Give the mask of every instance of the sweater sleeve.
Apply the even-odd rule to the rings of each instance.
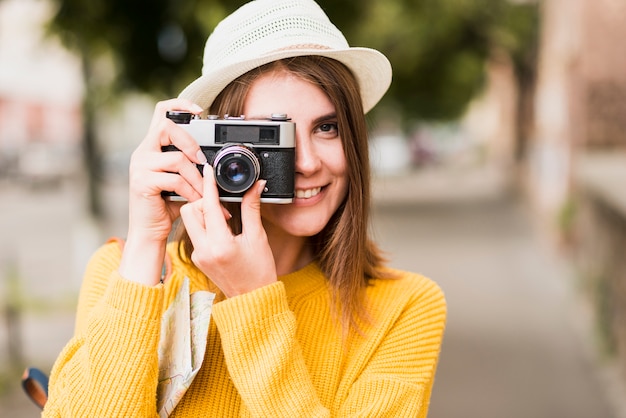
[[[319,400],[309,375],[295,335],[296,331],[296,318],[289,308],[283,283],[278,282],[246,294],[223,301],[213,306],[213,317],[221,336],[225,359],[231,377],[250,416],[285,417],[314,417],[331,416]]]
[[[383,335],[365,366],[351,387],[348,396],[341,406],[339,416],[382,416],[426,418],[436,371],[446,320],[446,302],[442,291],[434,282],[424,279],[420,288],[403,307],[391,326],[382,326],[389,331]]]
[[[119,247],[112,242],[101,248],[88,263],[80,293],[75,334],[57,359],[51,373],[49,388],[49,397],[42,416],[47,417],[101,416],[156,417],[156,390],[158,378],[157,346],[159,341],[160,321],[163,299],[162,285],[151,288],[124,279],[117,273]]]

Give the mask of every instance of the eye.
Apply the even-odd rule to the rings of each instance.
[[[334,137],[338,136],[338,128],[337,123],[322,123],[324,124],[320,124],[318,128],[316,129],[316,133],[318,133],[322,134],[327,137]]]

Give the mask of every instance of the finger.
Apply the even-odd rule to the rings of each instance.
[[[226,220],[228,220],[232,219],[233,216],[228,209],[226,209],[222,204],[222,211]]]
[[[181,219],[189,236],[195,247],[206,239],[206,232],[202,210],[202,203],[198,201],[191,203],[187,203],[180,208],[180,213]]]
[[[233,236],[224,218],[223,207],[220,202],[219,195],[216,182],[215,181],[213,168],[206,163],[203,168],[204,185],[202,203],[202,209],[204,218],[204,222],[207,230],[213,233],[223,235],[227,234]]]
[[[196,190],[179,175],[175,173],[157,172],[152,172],[150,173],[145,173],[142,181],[145,186],[133,186],[131,190],[145,197],[160,196],[162,191],[173,192],[191,202],[201,199],[202,197]]]
[[[160,147],[171,145],[173,145],[189,159],[197,164],[202,165],[207,163],[207,159],[197,142],[183,127],[185,125],[179,125],[168,119],[161,121],[165,125],[159,129],[161,133],[159,140]]]
[[[176,153],[181,155],[183,160],[172,169],[172,172],[176,172],[182,177],[184,181],[192,187],[199,197],[201,197],[203,193],[203,181],[202,176],[196,164],[188,160],[187,156],[182,156],[181,152]]]
[[[195,190],[197,196],[194,200],[202,196],[203,190],[203,182],[202,177],[195,163],[191,162],[185,155],[180,152],[155,152],[149,153],[146,152],[135,154],[131,160],[131,177],[134,183],[141,184],[145,175],[146,177],[146,172],[159,172],[179,175],[188,184]],[[163,189],[161,190],[174,191],[173,189]]]
[[[254,234],[263,230],[260,213],[261,203],[261,195],[267,182],[266,180],[260,180],[256,182],[255,186],[248,190],[243,197],[241,207],[242,231],[244,233],[250,233]]]
[[[164,146],[173,145],[186,155],[190,160],[198,164],[203,164],[207,162],[206,157],[201,151],[199,146],[192,136],[188,134],[185,130],[171,120],[166,117],[167,111],[175,110],[199,114],[204,110],[199,106],[186,99],[171,99],[157,103],[155,109],[147,138],[154,138],[154,140],[148,140],[146,145],[155,150],[159,150]]]
[[[138,154],[131,162],[133,166],[147,170],[154,171],[158,171],[174,173],[178,173],[191,180],[193,179],[202,183],[202,176],[197,164],[189,159],[185,154],[179,151],[175,151],[159,152],[146,152]],[[201,185],[198,192],[202,192],[202,187]]]

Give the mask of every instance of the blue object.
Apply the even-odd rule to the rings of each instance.
[[[26,368],[22,377],[22,386],[25,392],[34,403],[43,410],[48,397],[48,376],[40,370],[36,368]]]

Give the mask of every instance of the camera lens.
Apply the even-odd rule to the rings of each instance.
[[[249,166],[241,163],[241,161],[231,161],[228,165],[223,171],[224,177],[228,182],[235,185],[239,185],[243,183],[249,176]]]
[[[242,193],[249,189],[257,180],[260,174],[260,164],[255,154],[249,149],[243,146],[235,145],[222,148],[215,157],[214,164],[217,184],[222,189],[230,193]]]

